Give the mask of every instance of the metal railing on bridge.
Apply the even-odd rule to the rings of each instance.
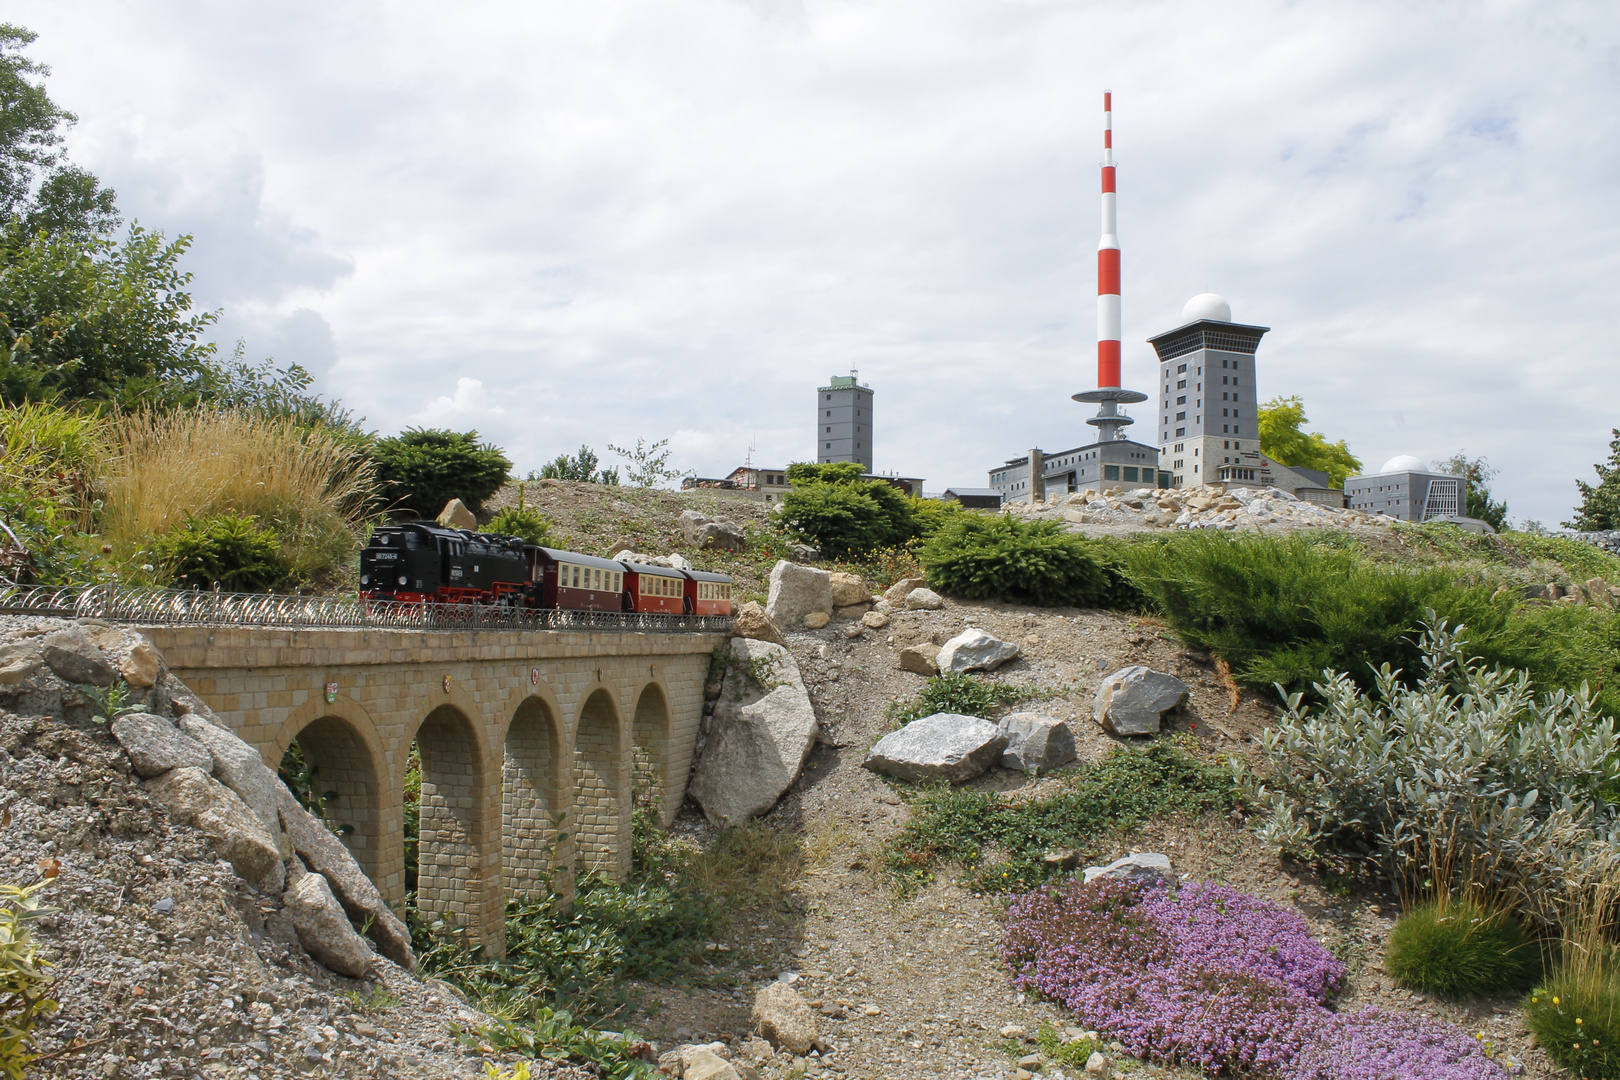
[[[496,630],[553,631],[730,632],[732,617],[603,612],[488,605],[372,601],[355,597],[233,593],[106,586],[59,588],[0,585],[0,614],[86,618],[149,625],[241,626],[288,629],[392,629],[434,631]]]

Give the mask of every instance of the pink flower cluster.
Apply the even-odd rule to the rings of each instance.
[[[1087,885],[1074,880],[1017,897],[1009,909],[1003,953],[1017,987],[1038,992],[1069,1008],[1083,1024],[1120,1041],[1132,1055],[1195,1065],[1211,1072],[1254,1071],[1293,1080],[1379,1080],[1392,1075],[1385,1062],[1400,1062],[1402,1080],[1499,1080],[1507,1074],[1464,1034],[1416,1019],[1371,1011],[1343,1018],[1326,1007],[1345,981],[1344,966],[1313,938],[1299,914],[1219,884],[1200,883],[1173,888],[1104,880]]]

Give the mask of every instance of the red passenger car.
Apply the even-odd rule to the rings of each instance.
[[[686,572],[686,584],[687,612],[702,616],[730,616],[732,612],[731,592],[732,580],[729,576],[711,572],[692,570]]]
[[[626,572],[626,593],[632,612],[684,615],[687,577],[682,571],[660,566],[630,562],[622,564]]]
[[[530,569],[540,606],[579,610],[618,612],[624,610],[625,566],[617,562],[587,555],[542,547],[527,547],[531,560]]]

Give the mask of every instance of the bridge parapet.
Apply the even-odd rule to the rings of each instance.
[[[406,777],[416,745],[421,773],[418,906],[453,917],[499,953],[505,897],[551,889],[568,893],[575,871],[598,870],[619,878],[629,871],[631,810],[639,787],[669,820],[682,802],[700,724],[709,656],[725,634],[604,631],[333,629],[278,629],[240,626],[146,625],[141,628],[163,652],[169,667],[274,768],[295,739],[314,772],[314,789],[329,796],[327,814],[391,905],[401,910],[407,893],[404,822]]]

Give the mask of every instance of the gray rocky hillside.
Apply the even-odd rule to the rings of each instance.
[[[56,911],[35,923],[35,935],[55,977],[60,1009],[37,1030],[41,1059],[29,1075],[114,1078],[291,1076],[441,1078],[485,1076],[481,1058],[463,1052],[451,1031],[484,1021],[446,986],[415,977],[408,935],[337,839],[301,807],[257,754],[222,727],[186,687],[168,674],[158,653],[139,633],[91,621],[3,618],[0,632],[0,882],[26,884],[53,877],[40,899]],[[577,1074],[538,1067],[537,1076]]]

